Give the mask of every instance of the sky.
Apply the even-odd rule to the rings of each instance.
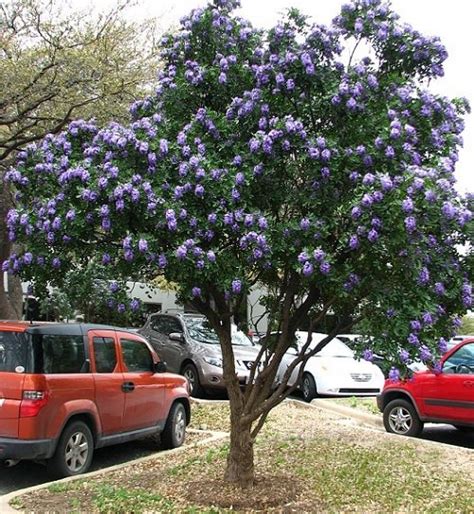
[[[474,109],[474,70],[472,54],[474,47],[474,31],[470,14],[472,4],[471,0],[392,0],[392,9],[401,16],[401,21],[408,23],[425,35],[438,35],[447,49],[449,56],[445,64],[445,76],[431,83],[430,87],[434,92],[451,97],[461,96],[468,98]],[[282,12],[292,6],[311,16],[316,23],[330,23],[331,19],[339,13],[341,5],[347,0],[241,0],[242,7],[237,11],[239,15],[249,19],[255,27],[269,28],[275,25]],[[138,5],[130,11],[130,17],[138,20],[150,17],[160,18],[160,27],[167,28],[177,24],[180,18],[194,8],[206,5],[207,0],[137,0]],[[474,112],[466,118],[466,127],[463,134],[464,146],[460,151],[459,160],[456,167],[457,188],[461,193],[474,192]],[[115,4],[114,0],[94,0],[95,8],[106,8]],[[72,0],[72,6],[82,8],[90,4],[90,0]]]

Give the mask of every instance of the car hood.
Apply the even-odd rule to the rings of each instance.
[[[326,357],[311,357],[305,368],[312,367],[318,368],[323,367],[340,372],[365,373],[381,373],[379,368],[370,362],[363,360],[358,360],[348,357],[341,357],[330,356]]]
[[[193,340],[193,353],[198,354],[204,357],[211,356],[217,358],[222,358],[222,353],[220,345],[216,344],[212,344],[200,343]],[[254,361],[258,355],[259,351],[258,347],[232,345],[235,360],[248,361]]]

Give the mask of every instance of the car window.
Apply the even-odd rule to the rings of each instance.
[[[200,343],[213,344],[219,345],[219,340],[218,336],[214,330],[210,326],[207,319],[199,317],[189,317],[185,319],[185,323],[189,334],[191,338]]]
[[[443,367],[443,372],[448,373],[474,374],[474,343],[468,343],[463,346],[456,351],[444,362]]]
[[[42,334],[33,336],[34,344],[36,348],[36,354],[40,361],[39,366],[39,372],[47,374],[72,373],[82,373],[85,369],[85,350],[83,337],[79,335]]]
[[[21,369],[23,371],[28,371],[31,352],[29,336],[21,332],[0,332],[0,371],[13,372]]]
[[[251,341],[242,330],[237,330],[237,328],[231,330],[232,345],[237,346],[254,346],[252,342]]]
[[[111,337],[93,337],[93,343],[96,373],[109,373],[113,372],[117,364],[117,360],[115,344],[115,340]]]
[[[154,367],[152,355],[148,347],[145,343],[136,340],[120,339],[120,343],[124,362],[129,372],[140,372],[153,371]]]
[[[183,333],[183,328],[179,320],[173,317],[167,316],[157,316],[152,318],[151,325],[152,329],[160,333],[167,336],[171,333]]]

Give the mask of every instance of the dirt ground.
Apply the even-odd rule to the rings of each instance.
[[[163,459],[158,452],[155,459],[135,463],[116,471],[90,478],[86,477],[64,485],[58,484],[22,497],[13,505],[34,513],[59,512],[229,512],[319,512],[334,511],[331,496],[322,494],[312,476],[312,470],[326,463],[330,475],[331,465],[339,473],[334,455],[346,447],[355,455],[366,450],[380,452],[380,448],[386,448],[390,455],[387,459],[404,458],[402,452],[409,451],[406,458],[417,463],[418,470],[437,481],[436,473],[459,475],[467,482],[474,483],[474,455],[472,451],[427,443],[390,435],[378,430],[357,426],[355,422],[332,413],[286,402],[272,412],[255,448],[256,480],[253,487],[243,490],[222,481],[227,447],[224,440],[205,446],[198,446],[198,436],[194,435],[189,439],[189,447],[184,451],[169,454]],[[204,407],[212,426],[215,419],[225,419],[225,407]],[[353,505],[342,510],[364,511],[372,501],[369,496],[360,507]],[[383,512],[384,507],[375,503],[370,510],[374,512]],[[326,462],[324,452],[326,448],[332,455]],[[358,488],[351,493],[355,498],[359,495]],[[336,481],[335,495],[345,493],[338,490]],[[308,460],[314,461],[314,468],[308,465]]]

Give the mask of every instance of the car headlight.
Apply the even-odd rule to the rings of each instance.
[[[217,358],[213,357],[205,357],[204,360],[207,363],[214,366],[222,368],[222,359]]]

